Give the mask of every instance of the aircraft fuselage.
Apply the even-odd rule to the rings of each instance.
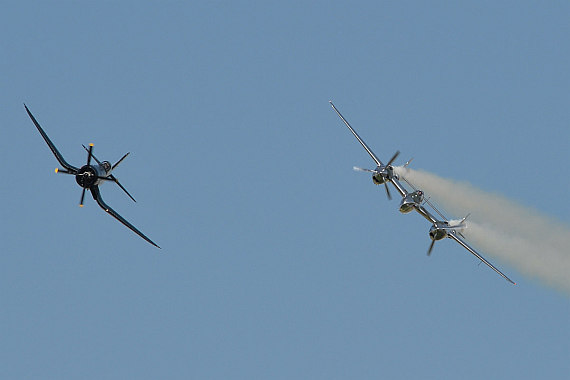
[[[406,194],[402,199],[400,203],[399,210],[400,212],[405,214],[410,212],[420,205],[423,200],[423,193],[420,189],[411,193]]]

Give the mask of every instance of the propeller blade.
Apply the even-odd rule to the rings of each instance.
[[[66,162],[66,161],[50,139],[32,114],[26,105],[24,103],[24,106],[29,116],[33,122],[39,132],[60,164],[65,168],[70,171],[77,171],[78,169],[71,165]]]
[[[83,188],[81,197],[79,206],[82,207],[83,207],[84,198],[85,196],[86,188]]]
[[[75,175],[78,173],[70,171],[66,170],[62,170],[58,168],[55,168],[55,173],[59,173],[66,174]]]
[[[131,153],[129,152],[127,153],[119,160],[112,166],[112,170],[114,170],[127,156]]]
[[[378,172],[375,170],[362,168],[354,166],[353,169],[354,171],[365,172],[373,173],[377,174]]]
[[[435,242],[435,240],[432,240],[432,241],[427,252],[427,255],[430,256],[434,246]]]
[[[100,161],[92,154],[91,155],[92,157],[100,166],[101,162],[102,161]],[[88,152],[89,152],[89,149],[82,144],[83,148]]]
[[[412,162],[413,158],[413,157],[409,159],[403,166],[404,168],[406,167]]]
[[[390,166],[393,162],[398,156],[400,153],[400,151],[396,151],[396,152],[393,156],[388,162],[386,165],[386,166]]]
[[[387,184],[387,182],[384,182],[386,193],[389,200],[392,200],[392,198],[389,188]]]
[[[87,162],[88,167],[89,166],[91,161],[92,156],[93,144],[91,143],[90,142],[89,146]]]

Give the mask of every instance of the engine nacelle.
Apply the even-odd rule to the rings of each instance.
[[[437,224],[432,226],[429,231],[429,233],[430,239],[434,240],[434,241],[443,239],[447,237],[448,236],[449,224],[446,222],[438,222]]]
[[[386,178],[380,174],[376,174],[372,175],[373,184],[377,185],[380,185],[385,183],[386,182]]]
[[[383,167],[381,166],[377,166],[375,170],[376,173],[372,176],[373,183],[377,185],[380,185],[385,183],[393,178],[394,178],[394,174],[393,167],[391,166],[387,166]]]
[[[410,212],[413,210],[414,210],[416,204],[410,199],[407,198],[409,197],[404,197],[400,203],[399,210],[400,212],[405,214]]]
[[[75,176],[76,181],[81,187],[85,188],[89,188],[94,185],[98,183],[99,179],[99,174],[97,168],[93,166],[89,165],[85,165],[79,169]]]
[[[76,177],[76,181],[81,187],[85,188],[89,188],[100,183],[102,177],[106,177],[110,174],[112,170],[112,166],[109,161],[103,161],[96,165],[85,165],[79,169],[75,176]]]

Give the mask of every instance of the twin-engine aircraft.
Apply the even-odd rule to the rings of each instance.
[[[125,154],[122,158],[113,165],[108,161],[99,161],[93,154],[93,144],[89,144],[89,148],[82,146],[88,153],[86,165],[84,165],[80,168],[71,165],[66,161],[34,117],[26,105],[24,104],[26,110],[29,116],[58,161],[64,169],[62,170],[56,168],[54,172],[74,175],[78,185],[82,187],[82,191],[79,206],[83,208],[83,204],[86,190],[90,191],[94,199],[102,209],[133,231],[149,243],[158,248],[161,248],[121,216],[103,201],[99,189],[99,185],[105,182],[115,182],[132,200],[136,202],[129,192],[122,186],[112,172],[130,153]],[[96,164],[91,163],[93,158]]]
[[[466,227],[465,221],[468,216],[457,222],[451,222],[427,199],[422,191],[416,188],[408,181],[404,178],[402,178],[414,191],[409,193],[400,182],[398,175],[394,173],[393,163],[399,154],[398,150],[387,164],[383,164],[356,132],[337,109],[330,100],[331,106],[344,123],[368,153],[377,165],[376,169],[365,169],[354,166],[354,170],[372,173],[372,179],[375,184],[384,184],[388,198],[392,199],[388,187],[388,182],[392,183],[402,198],[399,207],[399,211],[405,214],[415,210],[422,216],[431,223],[429,234],[431,241],[427,254],[430,255],[433,249],[435,242],[447,238],[454,240],[458,243],[510,283],[516,284],[471,247],[466,242],[462,232]],[[434,216],[425,206],[425,204],[429,205],[439,216],[441,220]],[[403,167],[407,166],[411,160],[409,160]]]

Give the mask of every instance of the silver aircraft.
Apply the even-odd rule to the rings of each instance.
[[[462,232],[466,227],[465,221],[468,215],[460,221],[452,224],[425,196],[424,192],[416,188],[408,181],[404,178],[402,178],[414,191],[409,193],[399,181],[399,178],[391,165],[398,155],[399,150],[386,165],[383,164],[350,125],[337,109],[331,101],[329,101],[334,110],[371,157],[377,165],[376,169],[363,169],[355,166],[354,170],[372,173],[372,179],[375,184],[384,184],[389,198],[391,198],[387,183],[391,182],[402,197],[399,207],[400,212],[406,214],[414,210],[431,223],[429,234],[431,241],[427,254],[431,255],[435,242],[443,239],[447,237],[455,241],[505,279],[512,284],[516,284],[471,247],[466,242]],[[425,206],[427,203],[441,218],[440,220],[431,214]],[[405,167],[412,161],[410,160],[403,165]]]

